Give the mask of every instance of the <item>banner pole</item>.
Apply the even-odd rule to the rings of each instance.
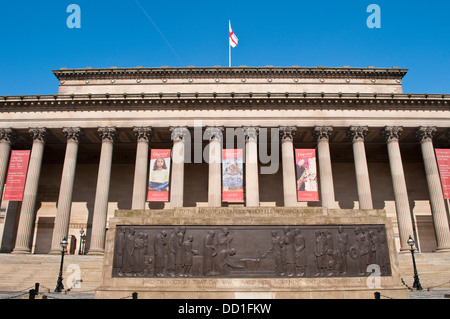
[[[231,46],[229,43],[229,66],[231,69]]]

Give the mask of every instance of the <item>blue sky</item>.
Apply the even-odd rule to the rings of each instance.
[[[168,66],[175,67],[228,65],[228,19],[239,39],[239,46],[232,50],[232,66],[313,66],[391,67],[396,66],[409,69],[403,83],[405,93],[450,93],[450,0],[415,1],[393,0],[291,1],[236,1],[232,0],[220,1],[84,0],[10,1],[0,3],[0,95],[55,94],[59,85],[51,71],[62,67],[73,68],[133,67],[137,66],[152,67]],[[373,3],[381,7],[381,29],[367,28],[367,6]],[[66,22],[69,14],[65,11],[71,3],[81,7],[81,29],[68,29]]]

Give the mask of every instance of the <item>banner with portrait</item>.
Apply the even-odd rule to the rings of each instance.
[[[439,169],[440,178],[443,191],[444,199],[450,199],[450,149],[435,149],[436,156]]]
[[[30,150],[12,150],[11,153],[6,182],[3,195],[3,200],[8,201],[23,201],[23,196],[26,178],[30,154]]]
[[[223,149],[222,156],[222,202],[244,202],[244,193],[243,170],[243,149]]]
[[[298,201],[319,201],[317,177],[316,153],[316,149],[295,149],[296,169],[296,182]]]
[[[148,186],[147,201],[152,202],[165,202],[169,201],[169,190],[170,176],[171,154],[171,149],[151,149],[149,181]]]

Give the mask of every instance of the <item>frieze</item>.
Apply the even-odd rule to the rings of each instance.
[[[381,276],[391,276],[391,264],[387,242],[385,225],[337,225],[253,226],[125,226],[117,225],[116,230],[113,260],[112,277],[136,277],[159,278],[163,280],[173,278],[300,278],[361,277],[370,276],[369,265],[377,265]]]

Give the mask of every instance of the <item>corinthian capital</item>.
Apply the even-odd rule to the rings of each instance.
[[[98,128],[98,131],[102,140],[102,142],[104,141],[113,142],[117,139],[118,135],[118,133],[115,127],[100,127],[102,128]]]
[[[189,133],[188,129],[185,127],[170,127],[171,137],[171,138],[174,142],[177,141],[184,141],[185,138]]]
[[[329,141],[329,139],[333,130],[334,129],[330,126],[315,126],[313,129],[313,135],[315,138],[317,142],[324,141],[324,140]]]
[[[431,141],[432,141],[433,138],[437,130],[435,126],[430,126],[424,127],[426,126],[420,126],[417,131],[417,136],[419,140],[420,143]]]
[[[46,128],[30,128],[29,131],[34,143],[36,141],[41,143],[45,143],[48,132]]]
[[[0,143],[4,142],[5,143],[14,144],[15,140],[16,140],[17,134],[15,130],[11,128],[0,128]]]
[[[143,141],[148,142],[152,139],[153,135],[153,132],[152,127],[133,127],[133,131],[136,137],[138,142]]]
[[[280,137],[281,141],[285,141],[288,140],[292,141],[295,135],[297,128],[296,126],[289,126],[281,127],[280,125],[279,129]]]
[[[395,141],[397,143],[400,136],[403,131],[403,127],[399,126],[386,126],[382,132],[385,139],[387,143]]]
[[[68,142],[70,141],[78,143],[80,138],[82,137],[83,133],[80,127],[71,127],[69,128],[63,128],[63,133],[65,136]]]
[[[210,143],[212,141],[217,141],[221,142],[223,137],[223,132],[222,134],[223,128],[224,127],[207,127],[205,131],[205,137],[209,139]]]
[[[255,140],[256,142],[258,135],[259,131],[259,127],[243,127],[244,133],[246,140]]]
[[[364,141],[365,136],[367,135],[368,127],[366,126],[350,126],[347,133],[348,136],[352,142],[360,141]]]

